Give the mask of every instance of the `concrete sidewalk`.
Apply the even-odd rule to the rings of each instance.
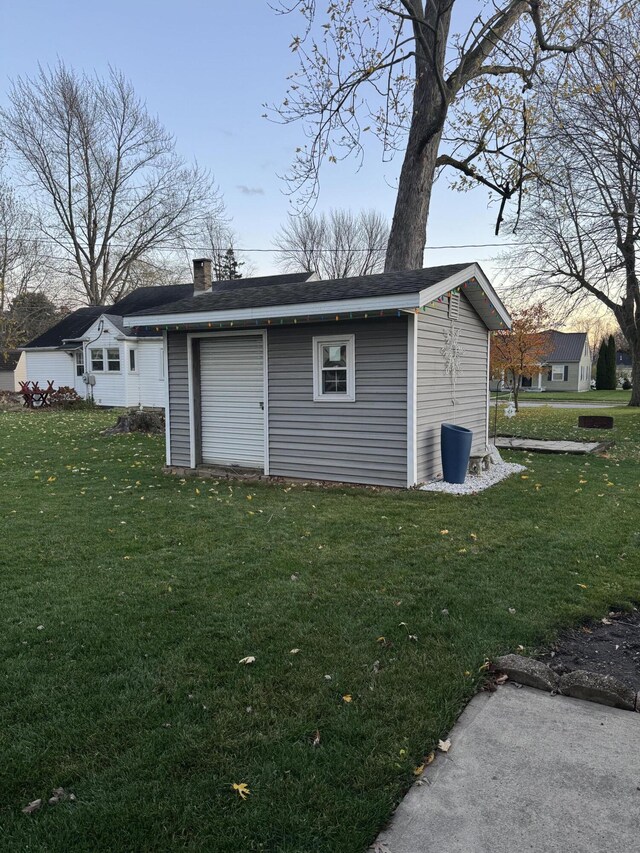
[[[640,850],[640,714],[507,684],[493,693],[479,693],[465,710],[450,735],[452,745],[448,754],[440,753],[424,773],[422,784],[413,786],[372,849],[384,853],[528,853],[593,853]]]

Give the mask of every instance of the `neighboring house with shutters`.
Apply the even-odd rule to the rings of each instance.
[[[139,288],[111,306],[92,306],[77,309],[24,347],[25,378],[44,387],[51,380],[56,388],[63,386],[74,388],[81,397],[93,399],[98,406],[125,406],[164,407],[164,358],[162,335],[148,329],[135,336],[123,326],[123,314],[139,310],[147,310],[194,294],[194,284]]]
[[[510,326],[509,315],[478,264],[454,265],[326,281],[312,279],[284,282],[255,279],[218,283],[189,299],[126,317],[123,323],[133,336],[150,329],[163,333],[167,375],[166,462],[177,471],[205,466],[258,471],[273,476],[406,487],[440,476],[440,425],[450,421],[474,431],[472,454],[487,452],[489,331]],[[207,279],[210,267],[205,258]]]
[[[592,374],[592,356],[586,332],[562,332],[555,330],[549,330],[545,333],[550,339],[550,352],[540,373],[530,379],[523,380],[523,389],[533,391],[559,391],[582,392],[590,390]]]
[[[25,355],[18,350],[11,350],[3,352],[0,349],[0,391],[7,391],[11,392],[20,390],[20,382],[26,380],[25,363]]]

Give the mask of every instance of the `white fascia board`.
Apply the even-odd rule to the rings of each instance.
[[[332,314],[344,314],[350,312],[363,312],[381,310],[415,308],[419,306],[419,292],[411,294],[402,294],[308,303],[298,303],[287,305],[261,306],[241,309],[233,309],[171,314],[131,316],[124,318],[124,325],[128,327],[147,325],[173,325],[248,320],[264,320],[274,317],[280,318]]]
[[[472,278],[476,279],[498,315],[509,328],[511,328],[511,318],[506,308],[495,291],[481,268],[477,263],[473,263],[459,272],[425,289],[420,292],[420,308],[468,281]]]

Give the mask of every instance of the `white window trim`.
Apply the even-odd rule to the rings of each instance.
[[[551,371],[551,381],[555,382],[564,381],[565,365],[563,364],[557,364],[559,365],[553,364]],[[560,378],[556,378],[556,374],[561,374]]]
[[[127,372],[131,374],[138,374],[138,357],[137,348],[133,346],[127,347]],[[131,353],[135,354],[134,355],[134,369],[131,368]]]
[[[104,363],[106,366],[106,370],[102,371],[109,374],[122,374],[122,360],[121,356],[120,347],[114,346],[109,347],[104,347]],[[109,351],[117,351],[118,355],[118,369],[110,369],[109,364],[109,360],[108,355]],[[115,359],[111,359],[112,361]]]
[[[313,348],[313,402],[355,402],[355,334],[345,335],[314,336],[312,340]],[[346,345],[347,349],[347,393],[322,392],[321,373],[322,363],[320,357],[321,347],[328,344],[339,345]]]
[[[102,373],[106,372],[105,369],[105,349],[101,347],[89,347],[88,351],[89,353],[89,363],[92,373]],[[94,363],[93,352],[101,352],[102,356],[102,369],[94,368],[93,361]]]

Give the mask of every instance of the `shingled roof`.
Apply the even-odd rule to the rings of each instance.
[[[585,332],[577,332],[565,333],[554,330],[548,330],[545,334],[551,337],[552,346],[552,350],[545,360],[548,364],[572,362],[579,362],[582,356],[587,336]]]
[[[111,306],[90,306],[78,309],[70,314],[39,336],[25,345],[25,349],[46,348],[54,348],[63,346],[65,341],[79,340],[101,314],[108,315],[117,327],[127,334],[118,319],[130,312],[154,309],[158,306],[193,295],[193,284],[183,285],[154,286],[139,288]]]
[[[402,271],[328,280],[312,280],[274,281],[268,285],[258,279],[245,279],[239,287],[236,283],[215,284],[212,289],[191,298],[165,305],[152,312],[153,316],[197,313],[210,311],[300,304],[336,300],[415,293],[458,273],[470,265],[463,263],[406,271]],[[129,317],[148,315],[149,311],[132,312]],[[290,278],[282,276],[273,279]]]

